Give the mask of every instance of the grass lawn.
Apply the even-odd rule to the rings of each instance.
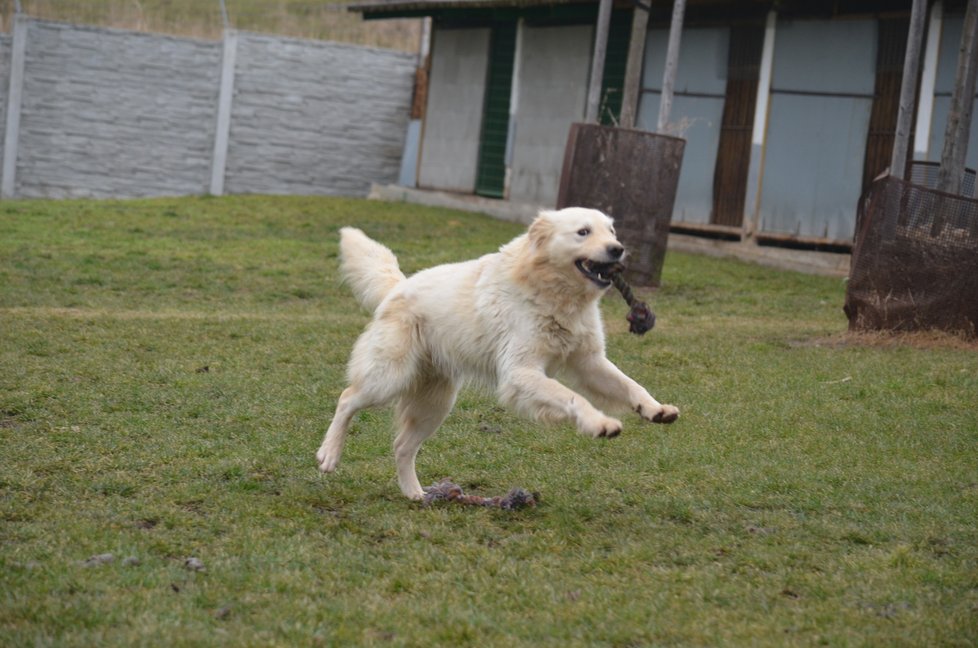
[[[420,19],[397,19],[365,22],[359,14],[347,11],[344,0],[224,0],[230,26],[236,29],[294,37],[341,41],[418,52],[421,32]],[[223,22],[220,0],[19,0],[23,12],[32,18],[124,29],[173,34],[187,37],[217,39],[222,38]],[[9,33],[15,12],[15,1],[0,2],[0,25]]]
[[[626,414],[623,436],[608,442],[585,439],[568,426],[547,427],[517,419],[480,393],[464,392],[446,425],[423,447],[417,464],[423,484],[449,476],[473,493],[495,496],[519,485],[542,494],[540,507],[516,512],[445,506],[425,508],[401,498],[394,476],[389,411],[365,412],[356,423],[338,473],[320,477],[313,458],[343,384],[346,356],[367,318],[337,278],[337,227],[353,223],[396,250],[405,272],[494,250],[521,230],[515,225],[448,210],[332,198],[232,197],[147,201],[0,202],[0,645],[744,646],[974,646],[978,639],[978,350],[950,339],[922,338],[894,342],[845,336],[843,281],[775,271],[743,263],[670,253],[654,303],[659,325],[643,339],[628,335],[624,304],[614,296],[604,302],[610,357],[662,401],[679,405],[683,417],[673,426],[653,426]]]

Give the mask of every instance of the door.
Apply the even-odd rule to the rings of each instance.
[[[505,198],[506,162],[506,150],[509,128],[510,103],[515,52],[517,24],[513,22],[493,25],[491,32],[485,99],[481,129],[475,194],[496,198]]]
[[[727,66],[727,83],[713,184],[713,208],[711,224],[738,227],[742,226],[745,204],[752,143],[751,142],[764,31],[763,25],[739,25],[731,28]]]

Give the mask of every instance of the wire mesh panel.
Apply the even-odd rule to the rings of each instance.
[[[886,177],[875,182],[860,202],[850,277],[845,306],[850,330],[882,330],[903,331],[938,329],[975,337],[978,326],[978,200],[939,192],[924,186]]]
[[[940,164],[936,162],[914,161],[911,167],[911,182],[917,185],[921,185],[930,189],[936,189],[940,170]],[[960,189],[960,196],[968,198],[974,197],[976,178],[976,172],[971,169],[966,169],[962,181]]]

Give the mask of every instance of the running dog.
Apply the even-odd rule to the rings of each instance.
[[[333,420],[315,457],[322,472],[336,470],[352,418],[362,409],[396,403],[397,431],[394,446],[398,483],[405,497],[418,500],[425,496],[414,467],[421,443],[436,431],[453,407],[460,386],[471,381],[493,389],[501,403],[535,420],[572,422],[584,436],[613,438],[622,432],[622,422],[603,413],[582,395],[552,377],[566,374],[580,390],[611,406],[627,407],[653,423],[671,423],[680,416],[677,407],[660,403],[606,358],[603,326],[598,301],[611,284],[610,274],[626,253],[616,237],[612,219],[598,210],[570,207],[557,211],[541,211],[527,231],[495,252],[470,261],[436,266],[405,278],[392,251],[355,228],[341,229],[341,273],[361,305],[375,315],[355,344],[348,368],[348,387],[341,393]]]

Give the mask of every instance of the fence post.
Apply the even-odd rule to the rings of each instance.
[[[18,145],[27,38],[30,19],[18,12],[14,21],[10,65],[10,73],[7,102],[2,169],[2,176],[0,176],[0,198],[13,198],[16,190],[16,169],[18,153]]]
[[[223,44],[221,77],[218,104],[216,129],[212,162],[212,169],[209,193],[216,196],[223,195],[228,151],[232,101],[234,89],[234,77],[236,53],[238,36],[236,31],[226,27],[223,32]]]

